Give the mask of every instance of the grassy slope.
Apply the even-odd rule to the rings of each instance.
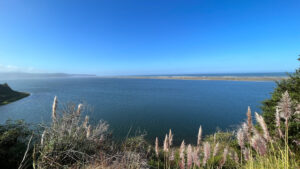
[[[13,90],[6,84],[0,84],[0,105],[3,105],[8,104],[15,101],[23,98],[29,96],[29,94],[27,93],[22,92],[18,92]]]

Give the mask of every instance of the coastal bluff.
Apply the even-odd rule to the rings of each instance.
[[[0,84],[0,105],[5,105],[23,98],[29,96],[30,94],[28,93],[15,91],[11,89],[7,83],[3,83],[5,84]]]

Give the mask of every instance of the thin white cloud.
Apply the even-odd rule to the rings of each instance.
[[[4,65],[0,64],[0,72],[17,72],[32,73],[44,73],[44,71],[37,69],[36,69],[32,67],[20,67],[12,65]]]

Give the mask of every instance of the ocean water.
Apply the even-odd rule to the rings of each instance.
[[[82,115],[89,114],[92,123],[95,123],[102,119],[108,122],[115,138],[120,139],[125,138],[127,134],[134,135],[140,132],[147,132],[146,138],[151,141],[157,136],[162,140],[165,134],[170,128],[173,130],[175,143],[179,143],[183,139],[192,143],[196,142],[197,132],[200,125],[202,125],[204,134],[209,134],[219,130],[234,130],[246,117],[247,106],[251,106],[252,110],[260,112],[261,101],[269,97],[276,85],[274,82],[253,82],[231,81],[166,80],[154,79],[132,79],[86,78],[52,78],[48,79],[0,80],[0,83],[7,82],[14,90],[30,92],[30,96],[26,98],[4,106],[0,106],[0,123],[4,123],[8,119],[23,119],[31,123],[49,123],[51,115],[51,108],[54,96],[58,96],[59,106],[59,110],[69,103],[86,103],[86,110]]]

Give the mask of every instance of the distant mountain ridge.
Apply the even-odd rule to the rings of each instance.
[[[0,72],[0,79],[6,79],[25,78],[47,78],[64,77],[93,77],[97,75],[83,74],[76,74],[58,73],[33,73],[15,72]]]
[[[5,84],[0,84],[0,105],[2,105],[7,104],[12,102],[23,98],[29,96],[29,94],[28,93],[20,92],[15,91],[10,88],[7,83],[3,83]]]

